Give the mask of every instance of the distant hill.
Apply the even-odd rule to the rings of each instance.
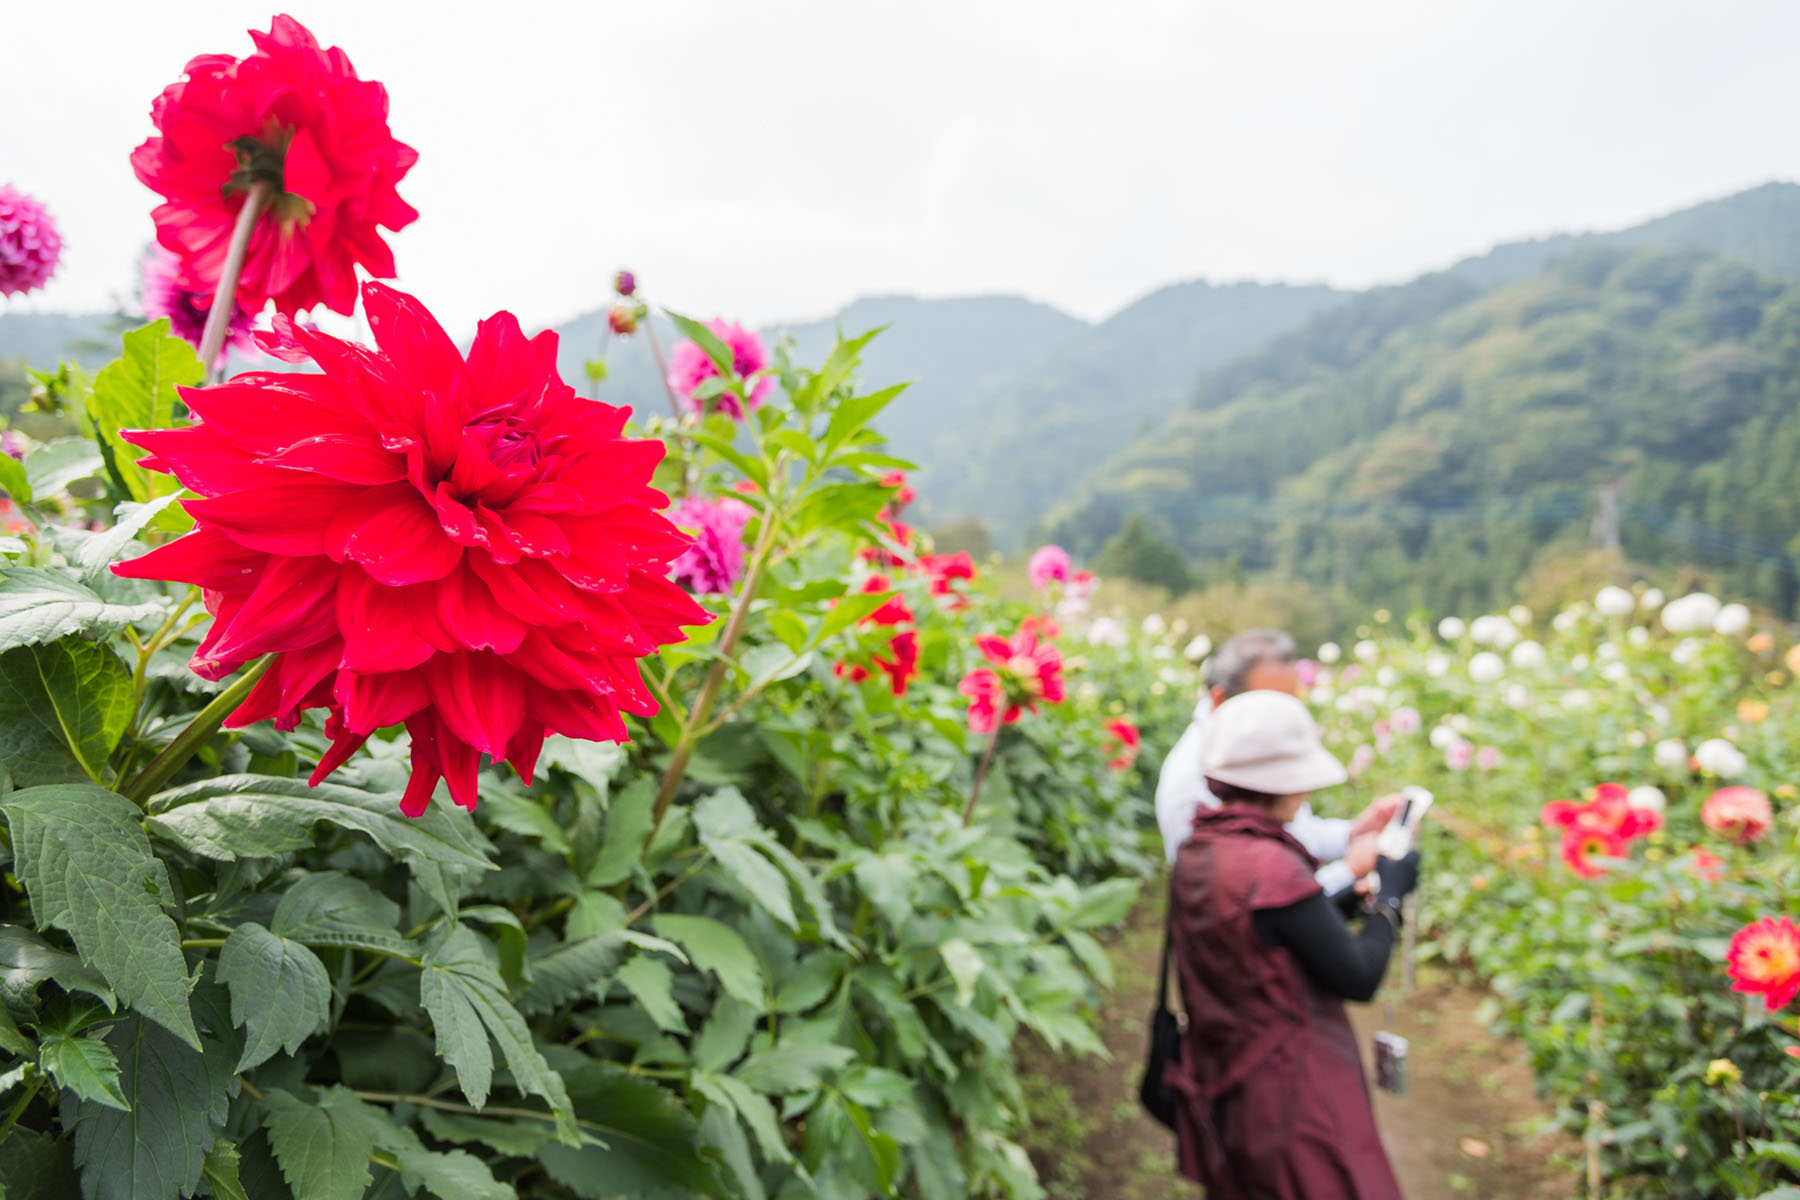
[[[101,365],[118,356],[120,332],[131,326],[122,314],[2,313],[0,317],[0,359],[23,360],[27,365],[43,368],[51,367],[65,357],[91,367]]]
[[[1273,570],[1354,602],[1476,610],[1510,593],[1547,547],[1579,547],[1605,531],[1593,525],[1603,489],[1619,487],[1617,530],[1622,550],[1638,562],[1711,567],[1737,591],[1793,613],[1800,513],[1800,289],[1715,254],[1598,244],[1577,247],[1539,274],[1482,294],[1458,271],[1360,296],[1208,379],[1191,406],[1098,468],[1046,522],[1049,535],[1091,554],[1135,512],[1193,561]]]

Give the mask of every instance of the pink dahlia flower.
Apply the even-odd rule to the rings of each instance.
[[[755,514],[748,504],[731,497],[710,498],[694,497],[681,502],[669,515],[676,525],[695,532],[695,541],[672,564],[674,581],[696,594],[728,594],[743,574],[745,562],[744,529]]]
[[[697,343],[687,340],[677,345],[671,354],[668,381],[678,396],[695,412],[719,411],[734,419],[742,419],[748,410],[753,410],[762,405],[774,381],[765,375],[750,386],[747,402],[731,391],[709,399],[700,398],[695,394],[704,382],[719,375],[716,366]],[[733,368],[739,378],[745,379],[768,366],[768,354],[758,335],[737,324],[715,319],[706,326],[732,350]]]
[[[1055,623],[1028,617],[1011,640],[992,635],[977,636],[974,643],[988,663],[968,673],[959,684],[959,691],[970,699],[969,724],[974,733],[991,733],[998,725],[1015,723],[1027,711],[1036,711],[1040,703],[1057,704],[1066,696],[1061,652],[1048,640],[1058,633]]]
[[[1478,769],[1485,772],[1490,772],[1499,768],[1503,762],[1503,756],[1497,748],[1490,746],[1480,748],[1475,757],[1475,764]]]
[[[22,295],[42,287],[52,276],[59,262],[61,239],[55,223],[44,206],[32,197],[9,186],[0,186],[0,295]]]
[[[1052,583],[1067,583],[1071,576],[1072,565],[1070,557],[1064,549],[1056,545],[1044,545],[1034,552],[1028,561],[1028,576],[1033,586],[1041,589],[1046,588]]]
[[[311,33],[290,16],[278,15],[267,34],[251,31],[257,51],[242,60],[223,54],[198,55],[185,68],[186,79],[168,86],[152,104],[151,115],[159,134],[139,145],[130,158],[138,179],[165,199],[153,212],[159,242],[180,257],[182,287],[210,298],[218,284],[237,217],[253,184],[272,184],[274,197],[251,237],[236,293],[239,304],[254,314],[271,298],[279,312],[290,316],[319,304],[347,315],[355,310],[358,266],[376,278],[393,278],[396,265],[381,230],[397,231],[417,219],[418,212],[400,198],[396,186],[417,159],[417,152],[393,138],[388,126],[388,93],[380,83],[362,80],[341,48],[322,49]]]
[[[190,290],[181,283],[180,261],[174,253],[155,245],[142,263],[142,308],[147,319],[168,318],[173,334],[199,348],[212,296]],[[253,315],[234,303],[234,311],[220,355],[221,360],[231,352],[245,353],[253,348]]]
[[[630,411],[583,399],[556,375],[556,335],[525,336],[509,312],[482,321],[466,358],[421,303],[381,284],[366,283],[362,300],[377,346],[364,348],[278,318],[275,333],[257,335],[262,349],[294,363],[311,361],[321,373],[247,372],[220,386],[180,390],[199,424],[128,435],[149,452],[140,465],[170,473],[200,496],[185,503],[195,531],[113,569],[120,576],[200,585],[213,621],[192,662],[196,673],[215,681],[265,653],[276,660],[226,723],[237,728],[265,719],[292,730],[306,709],[325,708],[331,745],[311,776],[315,784],[345,762],[374,731],[403,722],[411,734],[412,776],[400,805],[409,816],[423,813],[441,777],[458,805],[474,807],[481,755],[507,761],[529,781],[546,733],[620,742],[628,738],[621,711],[653,716],[659,708],[641,680],[638,661],[712,618],[665,576],[690,541],[662,514],[668,498],[650,485],[665,445],[622,433]]]
[[[1733,786],[1717,790],[1704,802],[1701,815],[1702,823],[1710,830],[1744,845],[1751,844],[1765,835],[1773,823],[1772,807],[1765,793],[1746,786]]]

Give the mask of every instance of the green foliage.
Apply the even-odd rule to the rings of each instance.
[[[1173,595],[1181,595],[1193,586],[1193,577],[1180,552],[1166,542],[1156,537],[1140,514],[1133,513],[1102,547],[1092,563],[1093,570],[1102,575],[1120,577],[1167,590]]]
[[[0,860],[19,886],[0,895],[0,1078],[20,1096],[0,1140],[7,1200],[45,1184],[57,1197],[308,1196],[1035,1196],[1038,1188],[1014,1136],[1023,1116],[1011,1045],[1025,1029],[1054,1045],[1098,1048],[1089,1023],[1104,962],[1093,935],[1120,918],[1149,866],[1147,774],[1108,771],[1104,722],[1131,703],[1153,757],[1184,721],[1195,680],[1170,648],[1067,647],[1074,695],[1005,730],[973,824],[961,820],[980,754],[955,685],[975,663],[974,634],[1013,631],[1033,609],[1003,601],[978,580],[962,609],[933,594],[927,573],[894,567],[889,587],[865,591],[861,553],[883,534],[895,460],[872,428],[900,392],[857,388],[862,338],[839,342],[817,371],[777,364],[784,403],[768,403],[743,427],[716,416],[697,429],[670,430],[664,486],[715,493],[755,480],[747,578],[722,603],[736,612],[642,665],[663,706],[622,748],[551,739],[530,787],[510,770],[487,768],[474,814],[442,801],[415,819],[397,809],[409,762],[403,733],[384,730],[317,788],[304,782],[329,743],[316,712],[293,731],[194,727],[221,688],[187,668],[207,624],[197,592],[114,579],[105,566],[173,536],[177,509],[108,429],[173,419],[182,356],[147,332],[126,336],[131,358],[69,394],[111,456],[112,494],[80,511],[113,524],[96,532],[57,524],[72,498],[33,492],[34,530],[0,577]],[[921,667],[904,696],[833,669],[890,650],[875,611],[892,601],[912,611]],[[194,755],[139,806],[145,763],[190,743]],[[719,387],[745,387],[723,355]]]

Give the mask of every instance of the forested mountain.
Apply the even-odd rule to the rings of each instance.
[[[1710,566],[1732,588],[1791,613],[1795,600],[1793,557],[1800,541],[1800,290],[1717,254],[1597,245],[1576,248],[1537,275],[1483,294],[1459,271],[1360,296],[1204,381],[1191,406],[1094,472],[1075,498],[1047,518],[1047,532],[1077,550],[1093,552],[1135,512],[1194,561],[1272,570],[1353,601],[1473,610],[1507,595],[1545,549],[1609,539],[1608,521],[1595,522],[1604,490],[1617,489],[1616,526],[1623,551],[1637,562]]]

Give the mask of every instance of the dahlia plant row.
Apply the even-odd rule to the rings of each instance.
[[[1551,617],[1519,609],[1470,621],[1377,618],[1351,647],[1322,646],[1310,693],[1362,789],[1372,795],[1411,781],[1436,792],[1429,872],[1420,892],[1423,955],[1465,972],[1492,990],[1486,1013],[1523,1040],[1559,1123],[1585,1142],[1587,1195],[1689,1197],[1759,1196],[1800,1178],[1800,933],[1794,923],[1800,878],[1800,650],[1784,648],[1743,609],[1698,592],[1666,603],[1659,590],[1610,588]]]
[[[147,324],[124,335],[121,358],[91,377],[68,364],[46,374],[0,465],[8,505],[0,611],[0,1196],[173,1197],[1036,1196],[1011,1048],[1025,1030],[1054,1046],[1098,1049],[1088,1010],[1109,969],[1095,934],[1123,917],[1148,869],[1146,779],[1185,718],[1198,681],[1167,640],[1102,637],[1086,613],[1091,581],[1051,570],[1030,602],[1001,602],[968,555],[938,555],[904,520],[912,490],[870,424],[900,392],[858,386],[859,337],[807,367],[735,324],[686,321],[668,361],[670,415],[634,427],[627,410],[578,396],[556,373],[556,340],[497,312],[461,351],[420,299],[365,278],[395,271],[382,235],[416,216],[395,190],[417,155],[388,132],[386,91],[281,16],[248,56],[200,55],[154,104],[157,132],[131,158],[158,195]],[[36,202],[0,189],[0,291],[36,288],[55,266],[55,229]],[[299,317],[361,305],[372,345],[327,336]],[[273,362],[203,387],[245,337]],[[619,274],[621,336],[649,310],[635,278]]]

